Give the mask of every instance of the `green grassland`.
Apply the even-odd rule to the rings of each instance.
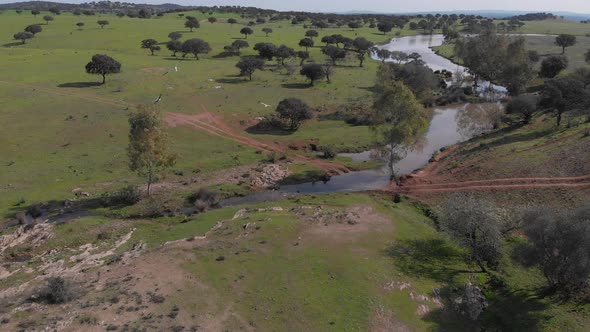
[[[314,88],[308,88],[304,78],[296,72],[291,76],[273,62],[263,71],[255,73],[255,81],[247,82],[238,76],[237,57],[215,58],[228,45],[240,36],[239,31],[244,24],[224,24],[224,15],[217,15],[220,22],[213,24],[202,22],[200,28],[191,33],[183,27],[185,21],[175,14],[144,20],[102,15],[87,17],[64,13],[46,26],[42,21],[43,13],[35,19],[30,13],[18,14],[5,10],[0,21],[2,36],[0,51],[0,69],[3,73],[0,85],[0,98],[4,101],[0,116],[3,127],[1,133],[0,211],[6,211],[8,207],[23,198],[29,202],[68,197],[72,189],[93,184],[125,181],[138,182],[126,169],[127,113],[138,103],[151,103],[159,94],[163,95],[160,107],[162,111],[195,114],[202,112],[198,99],[212,112],[233,125],[272,113],[273,108],[263,108],[261,101],[274,106],[285,97],[299,97],[315,108],[331,109],[346,102],[350,98],[362,98],[369,102],[378,62],[368,60],[364,68],[359,68],[357,59],[349,59],[336,68],[332,84],[320,83]],[[254,150],[228,140],[187,128],[178,127],[170,131],[179,160],[176,168],[187,174],[196,169],[207,171],[256,162],[261,157]],[[352,127],[340,121],[313,121],[306,124],[295,134],[253,135],[262,140],[296,141],[314,138],[343,150],[369,146],[372,138],[368,127]],[[153,38],[164,43],[171,31],[182,31],[183,39],[201,38],[210,43],[213,50],[199,61],[172,57],[166,47],[154,57],[139,46],[142,39]],[[247,39],[251,46],[259,42],[285,44],[299,50],[297,45],[306,30],[302,26],[284,21],[254,26],[255,33]],[[106,53],[122,63],[122,73],[110,76],[104,86],[93,85],[101,78],[86,74],[83,67],[95,53]],[[354,31],[343,29],[323,29],[315,42],[318,47],[322,35],[339,33],[349,37],[364,36],[377,43],[386,41],[394,35],[384,36],[373,29],[365,28]],[[24,45],[10,39],[13,34],[34,23],[42,23],[43,31]],[[314,61],[326,61],[317,46],[309,50]],[[95,21],[108,18],[110,24],[102,30]],[[260,30],[270,26],[274,31],[268,38]],[[186,12],[202,20],[208,17],[198,12]],[[78,31],[75,22],[85,22],[86,26]],[[409,30],[397,31],[402,35],[417,33]],[[255,54],[251,48],[244,51],[244,55]],[[179,72],[172,70],[177,64]]]

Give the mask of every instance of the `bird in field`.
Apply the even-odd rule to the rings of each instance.
[[[160,94],[156,99],[154,102],[154,104],[159,103],[161,100],[162,94]]]

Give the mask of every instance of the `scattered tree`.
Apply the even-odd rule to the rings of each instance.
[[[205,54],[210,53],[211,49],[210,45],[206,42],[202,40],[197,38],[193,38],[185,41],[182,45],[183,58],[188,54],[193,54],[198,61],[199,59],[198,54]]]
[[[379,22],[377,25],[378,30],[384,34],[388,33],[392,31],[394,26],[393,23],[386,21],[384,22]]]
[[[587,109],[590,105],[590,91],[586,90],[582,82],[572,77],[564,77],[562,78],[557,78],[546,81],[542,93],[542,98],[540,104],[542,107],[555,113],[556,118],[556,124],[559,128],[564,113],[583,109]]]
[[[357,37],[352,43],[353,46],[358,58],[360,62],[360,67],[363,67],[363,65],[366,55],[370,52],[374,45],[374,44],[363,37]]]
[[[175,41],[176,40],[180,40],[178,39],[182,38],[182,34],[179,32],[172,32],[168,34],[168,36],[170,39]]]
[[[29,32],[23,31],[24,32],[19,32],[13,35],[14,39],[19,40],[21,40],[22,44],[25,44],[27,39],[30,39],[34,37],[34,35],[33,34]]]
[[[314,82],[325,77],[325,70],[323,65],[315,63],[311,63],[313,64],[308,64],[303,66],[300,72],[300,74],[305,76],[309,79],[311,87],[312,86],[314,86]]]
[[[60,15],[61,13],[60,9],[56,7],[52,7],[48,9],[49,12],[55,15]]]
[[[40,11],[38,10],[31,10],[31,14],[36,18],[36,16],[40,14]]]
[[[98,20],[97,23],[98,24],[101,26],[101,30],[102,28],[103,30],[104,26],[109,25],[109,21],[107,20]]]
[[[354,31],[356,29],[358,29],[362,27],[362,24],[360,22],[352,21],[353,22],[349,22],[348,25],[349,28]]]
[[[244,35],[244,38],[247,39],[248,37],[248,35],[252,35],[253,34],[253,30],[252,29],[248,27],[245,27],[240,30],[240,34]]]
[[[482,272],[487,272],[486,265],[495,269],[501,256],[501,223],[495,207],[487,201],[481,200],[465,194],[455,194],[442,206],[440,215],[438,219],[442,231],[448,234],[461,246],[465,248],[469,251],[470,259],[479,266]]]
[[[228,23],[231,25],[238,23],[238,21],[234,18],[230,18],[227,20],[227,24]]]
[[[82,27],[86,24],[83,22],[79,22],[75,24],[77,25],[75,26],[77,26],[79,30],[82,30]]]
[[[305,61],[306,60],[310,58],[310,54],[306,51],[297,51],[297,56],[300,60],[300,66],[304,66],[303,65]]]
[[[129,159],[129,169],[146,178],[147,182],[147,195],[150,196],[150,186],[157,180],[157,176],[160,171],[174,165],[176,157],[169,152],[168,141],[161,113],[153,106],[139,105],[136,112],[132,112],[129,116],[129,123],[130,127],[129,136],[129,145],[127,150]]]
[[[574,295],[577,291],[583,291],[588,285],[590,274],[590,208],[587,206],[578,210],[557,212],[546,209],[541,209],[534,211],[529,211],[525,216],[525,233],[531,242],[535,257],[548,283],[549,289],[559,291],[568,296]]]
[[[90,62],[85,66],[86,72],[90,74],[95,74],[102,75],[102,84],[105,84],[106,75],[115,73],[119,73],[121,69],[121,64],[109,56],[101,54],[97,54],[92,57]]]
[[[562,47],[562,55],[565,54],[565,51],[567,47],[573,46],[577,43],[576,36],[568,34],[561,34],[556,37],[555,41],[555,45]]]
[[[562,56],[551,56],[546,58],[541,62],[540,75],[542,77],[549,78],[553,78],[559,74],[562,70],[566,69],[568,65],[568,61],[566,57]]]
[[[154,55],[154,51],[158,51],[161,49],[158,43],[155,39],[146,39],[142,41],[141,42],[141,48],[148,49],[150,50],[152,56]]]
[[[260,70],[264,68],[265,62],[262,58],[254,56],[249,56],[245,57],[242,57],[236,65],[236,67],[240,69],[240,76],[247,76],[251,81],[253,73],[257,70]]]
[[[301,100],[296,98],[288,98],[281,101],[277,106],[276,111],[279,115],[279,118],[288,122],[288,129],[292,131],[297,130],[300,126],[303,121],[307,120],[312,118],[312,114],[310,109],[308,105]]]
[[[314,42],[313,39],[309,38],[304,38],[300,40],[299,45],[301,47],[305,47],[306,51],[308,51],[308,48],[314,46]]]
[[[295,50],[285,45],[280,45],[276,50],[274,53],[275,56],[282,66],[286,65],[285,64],[284,62],[285,60],[296,56],[296,54]]]
[[[190,29],[190,32],[194,31],[193,30],[193,29],[200,28],[200,24],[198,20],[194,19],[187,19],[184,26]]]
[[[266,34],[266,37],[268,37],[271,32],[272,34],[273,30],[270,28],[266,27],[261,30]]]
[[[310,38],[312,39],[319,36],[319,33],[315,30],[308,30],[307,32],[306,30],[305,36]]]
[[[217,20],[215,17],[209,17],[208,20],[208,22],[212,24],[218,21]]]
[[[322,48],[322,52],[326,55],[331,59],[333,65],[336,65],[336,60],[340,60],[345,58],[347,54],[345,50],[331,45]]]
[[[46,21],[46,25],[48,25],[50,21],[53,21],[54,19],[55,18],[49,15],[45,15],[43,18],[44,21]]]
[[[392,58],[392,52],[386,49],[378,48],[373,48],[372,50],[375,54],[382,62],[383,63],[385,63],[385,61]]]
[[[506,107],[506,114],[517,114],[521,116],[524,123],[527,124],[529,123],[537,109],[537,105],[538,101],[536,96],[532,95],[522,95],[512,99],[508,103]]]
[[[277,48],[274,44],[270,43],[258,43],[254,46],[254,50],[259,52],[259,56],[269,61],[271,61],[275,55],[277,50]]]
[[[35,35],[40,32],[42,32],[42,28],[41,26],[37,24],[32,24],[34,25],[30,25],[25,28],[24,31],[31,33],[34,35]]]
[[[182,42],[178,40],[171,40],[166,43],[166,45],[167,49],[174,53],[172,55],[172,56],[176,57],[178,52],[182,51]]]

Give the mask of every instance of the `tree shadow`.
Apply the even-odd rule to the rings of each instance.
[[[216,79],[217,84],[218,83],[231,84],[239,84],[244,83],[250,81],[242,77],[239,78],[226,78]]]
[[[262,135],[283,136],[287,136],[291,135],[295,132],[293,131],[284,130],[280,128],[270,128],[264,127],[259,124],[257,124],[247,128],[246,131],[247,133],[255,135]]]
[[[473,320],[459,313],[456,308],[455,299],[461,296],[457,287],[449,286],[437,290],[436,294],[432,294],[440,299],[443,305],[438,309],[431,312],[422,319],[429,322],[435,322],[438,326],[437,331],[542,331],[542,323],[551,318],[551,316],[542,312],[549,307],[538,294],[537,290],[504,291],[494,294],[493,298],[488,299],[488,306],[477,320]]]
[[[456,277],[462,274],[469,273],[479,273],[479,270],[475,271],[465,269],[457,268],[457,266],[464,266],[463,253],[460,249],[443,239],[432,238],[428,239],[404,240],[396,243],[385,250],[385,254],[395,259],[397,267],[405,274],[423,278],[427,278],[435,280],[438,282],[453,283]]]
[[[535,131],[523,134],[507,135],[505,131],[498,131],[503,133],[503,135],[496,135],[501,137],[491,142],[487,143],[480,144],[472,149],[466,150],[466,153],[472,153],[484,151],[502,145],[528,141],[540,138],[547,135],[553,131],[550,129],[540,131]],[[510,131],[515,128],[511,128],[507,130]]]
[[[22,45],[26,45],[21,42],[13,42],[4,44],[3,43],[3,47],[10,47]]]
[[[223,58],[238,57],[239,57],[239,55],[231,52],[224,51],[211,57],[214,58],[219,59]]]
[[[311,85],[307,83],[284,83],[286,84],[282,84],[280,85],[284,88],[293,89],[306,89],[311,87]]]
[[[298,184],[312,182],[310,183],[321,182],[326,183],[330,180],[330,176],[325,173],[324,171],[320,170],[308,170],[303,172],[290,175],[281,181],[279,185],[294,185]]]
[[[63,88],[82,88],[93,87],[102,85],[102,83],[100,82],[71,82],[67,83],[64,83],[57,85],[58,87]]]

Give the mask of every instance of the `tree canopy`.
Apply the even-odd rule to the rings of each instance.
[[[209,44],[201,39],[193,38],[194,39],[189,39],[184,42],[183,43],[181,48],[183,53],[183,58],[188,54],[193,54],[196,59],[199,60],[198,54],[206,54],[210,52],[211,48]]]
[[[119,73],[121,69],[121,64],[117,61],[111,57],[103,54],[97,54],[92,57],[90,62],[86,64],[85,68],[87,73],[91,74],[95,74],[102,75],[102,84],[104,84],[106,79],[106,75],[115,73]]]
[[[240,69],[240,76],[247,76],[252,81],[252,76],[255,71],[259,70],[264,68],[265,62],[262,58],[254,56],[245,56],[247,57],[242,57],[236,65],[236,67]]]
[[[299,99],[295,98],[288,98],[281,101],[278,105],[275,111],[279,114],[279,118],[288,122],[288,129],[293,131],[298,129],[301,124],[304,120],[311,119],[312,115],[311,111],[309,107],[306,103]]]

